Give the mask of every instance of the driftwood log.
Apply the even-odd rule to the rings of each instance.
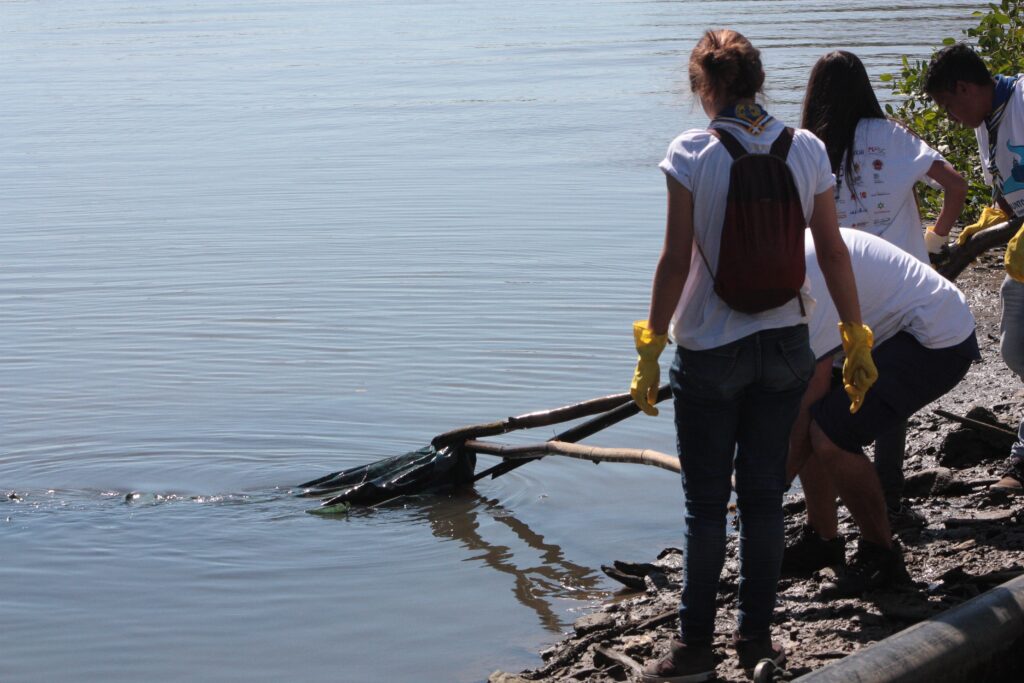
[[[550,455],[557,455],[596,462],[617,462],[650,465],[678,473],[681,468],[677,457],[649,449],[615,448],[588,446],[553,440],[535,444],[512,446],[485,442],[477,440],[468,440],[462,445],[466,450],[481,454],[494,455],[510,460],[536,459]]]
[[[952,282],[980,255],[987,250],[1007,243],[1016,233],[1024,222],[1023,218],[1015,218],[1006,222],[976,233],[966,242],[962,245],[953,244],[940,262],[936,264],[937,271]]]
[[[574,443],[590,436],[604,429],[638,413],[639,409],[631,399],[629,402],[567,430],[553,437],[549,440],[570,443]],[[508,459],[475,476],[474,481],[490,476],[496,478],[537,458],[536,456],[520,459]],[[661,386],[657,396],[656,403],[668,399],[671,395],[670,387],[666,384]]]
[[[608,411],[631,402],[629,393],[623,393],[601,397],[546,411],[540,411],[507,418],[503,420],[458,428],[438,435],[432,439],[431,444],[437,449],[456,443],[485,436],[494,436],[521,429],[527,429],[556,424]]]

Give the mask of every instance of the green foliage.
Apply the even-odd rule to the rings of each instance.
[[[991,191],[984,182],[976,140],[973,131],[952,123],[931,101],[922,91],[927,62],[903,57],[901,71],[897,74],[883,74],[880,80],[891,85],[892,93],[903,98],[898,106],[887,104],[885,108],[888,115],[906,125],[942,154],[967,180],[970,186],[965,217],[974,216],[991,201]],[[964,31],[963,41],[975,46],[993,74],[1016,75],[1024,70],[1024,0],[1002,0],[998,3],[990,3],[986,12],[974,12],[973,16],[979,17],[979,25]],[[924,213],[934,216],[942,206],[939,193],[929,188],[922,195]],[[942,42],[945,47],[958,41],[953,38],[946,38]]]

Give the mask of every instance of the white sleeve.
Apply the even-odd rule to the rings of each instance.
[[[935,161],[946,161],[941,153],[931,147],[923,140],[899,124],[894,124],[892,148],[895,153],[890,158],[899,159],[901,163],[905,163],[910,177],[915,182],[924,182],[939,189],[937,185],[927,174]]]
[[[681,134],[670,143],[664,159],[660,162],[659,167],[665,174],[673,178],[692,192],[693,188],[692,175],[695,171],[700,154],[709,146],[712,137],[706,130],[694,129]]]
[[[818,195],[833,188],[837,181],[831,170],[831,166],[824,143],[809,131],[801,130],[799,137],[806,140],[806,145],[812,162],[811,167],[814,176],[813,180],[814,194]]]

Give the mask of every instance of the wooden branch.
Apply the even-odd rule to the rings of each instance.
[[[594,645],[595,660],[598,657],[603,657],[610,662],[617,663],[639,675],[643,673],[643,666],[635,660],[629,656],[611,649],[611,648],[600,645]]]
[[[597,398],[546,411],[540,411],[507,418],[499,421],[468,426],[455,429],[435,436],[430,443],[438,449],[451,444],[485,436],[494,436],[517,430],[551,425],[612,410],[631,401],[629,393],[621,393]]]
[[[578,459],[589,460],[595,463],[606,462],[618,462],[650,465],[677,473],[681,471],[677,457],[649,449],[611,448],[581,445],[554,440],[541,443],[518,446],[513,446],[491,443],[475,440],[467,440],[463,445],[466,450],[480,454],[495,455],[510,460],[530,460],[551,455],[559,455]]]
[[[583,439],[638,413],[640,409],[631,401],[561,433],[552,438],[551,441],[575,442]],[[474,476],[474,482],[479,480],[489,475],[496,478],[527,463],[530,459],[507,460],[492,467]],[[656,403],[668,399],[671,395],[671,390],[668,384],[660,386]]]
[[[981,254],[991,248],[1005,244],[1013,237],[1020,228],[1024,219],[1015,218],[1011,220],[976,233],[963,245],[952,244],[949,249],[949,259],[937,265],[937,271],[952,282]]]
[[[996,425],[986,422],[954,414],[941,409],[935,409],[933,412],[937,415],[965,426],[971,427],[979,431],[992,434],[999,437],[1016,439],[1018,435],[1015,431],[1011,430],[1000,425]]]

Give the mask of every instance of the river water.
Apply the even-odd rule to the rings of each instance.
[[[705,122],[686,89],[685,56],[707,26],[735,26],[764,51],[769,109],[795,124],[807,73],[818,55],[838,46],[859,52],[874,76],[895,69],[902,54],[927,56],[940,40],[971,24],[979,2],[570,0],[551,2],[266,0],[0,2],[0,209],[0,549],[0,681],[274,680],[482,681],[491,670],[535,666],[538,652],[591,606],[615,595],[598,568],[613,559],[646,559],[683,536],[678,478],[658,469],[548,459],[479,485],[474,494],[426,500],[328,519],[305,514],[315,502],[294,497],[294,485],[321,474],[419,448],[441,431],[625,390],[635,362],[629,323],[646,314],[649,282],[662,237],[665,186],[656,165],[676,132]],[[675,450],[670,407],[657,420],[639,416],[588,440],[595,444]],[[549,438],[552,428],[506,438],[510,444]]]

